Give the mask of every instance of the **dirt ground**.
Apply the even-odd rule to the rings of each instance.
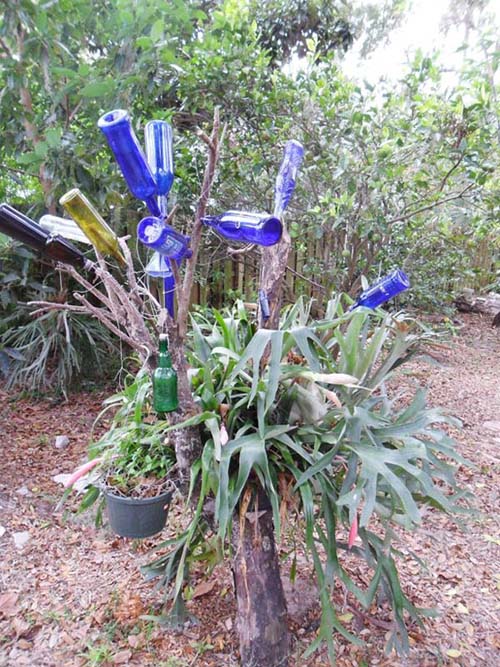
[[[235,607],[230,571],[221,565],[208,577],[200,570],[193,584],[188,610],[198,620],[178,634],[145,617],[161,613],[162,593],[141,578],[137,568],[151,559],[151,548],[172,534],[182,514],[181,504],[173,507],[167,528],[160,536],[142,542],[114,537],[106,528],[96,529],[90,516],[53,510],[62,493],[53,476],[71,471],[83,460],[92,422],[99,410],[105,393],[73,395],[68,403],[58,403],[47,397],[35,401],[9,394],[0,388],[0,667],[91,667],[122,665],[137,667],[235,667],[238,663],[237,639],[233,623]],[[403,557],[401,562],[403,586],[417,606],[435,607],[440,615],[425,622],[425,629],[411,628],[411,654],[405,658],[383,654],[388,621],[383,608],[361,620],[346,607],[340,610],[348,627],[367,642],[363,648],[355,648],[338,637],[338,667],[432,667],[441,665],[471,667],[500,665],[499,602],[500,578],[500,535],[498,509],[500,426],[500,331],[490,327],[491,318],[463,315],[446,345],[432,351],[433,358],[421,357],[400,372],[394,386],[407,397],[419,386],[427,387],[430,404],[444,407],[463,421],[463,428],[454,432],[460,453],[476,465],[473,469],[462,467],[457,474],[463,486],[475,494],[478,512],[462,529],[445,517],[429,511],[422,528],[410,535],[404,534],[403,552],[415,551],[427,564],[426,569]],[[304,562],[296,589],[287,584],[294,649],[291,667],[319,667],[328,664],[323,654],[306,661],[300,656],[314,636],[315,600],[307,586],[308,562]],[[54,447],[55,438],[63,434],[69,437],[69,445],[62,450]]]

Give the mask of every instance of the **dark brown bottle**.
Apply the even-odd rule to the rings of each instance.
[[[0,232],[5,234],[38,252],[43,252],[50,233],[43,229],[40,225],[19,211],[7,204],[3,203],[0,206]]]
[[[58,234],[50,234],[37,223],[8,204],[2,203],[0,207],[0,231],[31,248],[47,258],[79,267],[90,269],[92,265],[85,257],[83,253],[70,242]]]
[[[47,240],[44,248],[41,253],[52,260],[84,268],[88,268],[90,263],[85,257],[83,253],[78,249],[69,241],[61,236],[56,234],[51,234]]]

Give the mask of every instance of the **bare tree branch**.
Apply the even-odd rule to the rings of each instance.
[[[462,153],[442,179],[440,185],[438,189],[438,192],[442,192],[444,188],[446,183],[451,175],[459,166],[463,160],[464,158],[464,154]]]
[[[107,312],[103,309],[93,305],[81,294],[75,292],[74,297],[83,304],[87,311],[100,321],[113,333],[123,340],[133,349],[139,351],[141,357],[144,358],[144,345],[138,345],[138,341],[134,340],[115,324],[109,317]]]
[[[35,317],[38,315],[54,310],[63,310],[85,314],[87,312],[86,308],[82,306],[78,306],[65,303],[50,302],[42,301],[31,301],[26,303],[27,306],[40,306],[40,308],[30,312],[30,316]]]
[[[177,328],[182,341],[187,331],[187,317],[191,292],[194,282],[194,276],[202,235],[202,219],[205,214],[219,156],[220,136],[219,137],[220,123],[219,111],[217,107],[214,112],[213,128],[209,139],[201,132],[201,137],[209,147],[209,152],[200,195],[197,204],[193,226],[191,233],[191,242],[192,256],[187,261],[182,289],[178,289]]]
[[[476,185],[472,183],[458,193],[456,193],[438,201],[419,208],[406,214],[398,216],[387,221],[389,225],[400,221],[404,221],[418,214],[435,208],[451,201],[456,200],[461,198],[470,190]]]

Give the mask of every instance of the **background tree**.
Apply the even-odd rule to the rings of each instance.
[[[107,1],[96,14],[83,3],[59,3],[57,15],[27,0],[10,4],[1,24],[5,89],[1,122],[6,131],[5,164],[17,178],[16,193],[25,191],[33,212],[56,209],[57,196],[77,183],[107,211],[119,233],[138,220],[140,213],[126,195],[97,134],[94,121],[106,108],[129,107],[138,126],[154,115],[172,120],[178,131],[176,191],[179,226],[187,225],[194,215],[193,254],[181,283],[177,321],[169,323],[173,358],[179,372],[183,419],[197,412],[188,384],[184,351],[189,305],[202,233],[201,218],[209,206],[216,210],[249,205],[270,211],[279,144],[291,136],[305,143],[308,155],[297,202],[292,208],[290,236],[298,241],[304,285],[320,274],[319,288],[327,293],[334,289],[357,290],[363,273],[372,274],[396,261],[418,269],[423,235],[429,256],[441,242],[446,263],[456,271],[462,240],[455,237],[456,213],[467,226],[479,210],[481,224],[495,219],[498,200],[498,162],[482,160],[498,138],[490,125],[497,107],[479,73],[475,73],[476,101],[466,104],[459,92],[444,97],[437,88],[439,73],[431,59],[418,56],[398,91],[357,87],[343,76],[331,48],[348,45],[352,34],[345,18],[335,19],[333,34],[322,30],[332,18],[325,3],[308,3],[299,23],[283,21],[283,16],[252,14],[249,4],[228,1],[203,8],[198,3],[176,0],[174,8],[152,1],[134,4]],[[252,590],[245,602],[257,607],[270,573],[278,571],[272,525],[267,513],[254,523],[261,542],[235,532],[234,541],[248,558],[236,562],[238,592]],[[265,252],[261,280],[274,297],[270,326],[277,327],[279,293],[290,250],[288,235],[279,249]],[[259,623],[274,615],[282,620],[276,632],[262,648],[270,665],[281,663],[286,641],[283,599],[277,591],[266,608],[260,604]],[[199,431],[189,427],[175,436],[177,459],[182,482],[201,451]],[[206,126],[221,101],[223,122],[227,124],[226,141],[219,146],[218,120],[211,138],[200,132],[210,156],[205,170],[205,152],[187,130]],[[276,64],[281,52],[284,61],[294,52],[304,57],[303,68],[292,77]],[[257,650],[255,635],[248,640],[247,662]],[[193,212],[193,194],[199,187],[201,195]],[[428,230],[436,232],[436,244],[428,243]],[[38,174],[44,201],[33,183]],[[414,283],[422,285],[418,272],[412,272]],[[28,169],[27,175],[17,172],[19,163]],[[214,255],[226,261],[214,243]],[[73,311],[89,305],[68,304]],[[124,338],[125,327],[114,333]],[[271,22],[277,30],[264,30]]]
[[[97,205],[119,234],[132,232],[142,213],[121,188],[119,177],[100,142],[94,118],[107,109],[123,106],[131,110],[137,130],[152,116],[170,120],[176,128],[176,178],[173,194],[180,228],[189,225],[193,195],[200,189],[203,170],[203,155],[190,139],[190,129],[210,123],[214,107],[220,104],[222,121],[227,127],[210,213],[236,206],[270,210],[280,147],[292,135],[309,147],[299,189],[289,214],[289,230],[294,243],[285,282],[286,300],[304,292],[321,300],[333,290],[358,291],[362,273],[371,279],[394,264],[406,267],[414,286],[410,297],[415,305],[441,308],[465,285],[481,288],[495,284],[498,249],[498,103],[494,81],[498,63],[496,42],[485,35],[481,55],[472,52],[455,88],[446,90],[437,61],[420,53],[401,82],[374,87],[352,83],[342,74],[341,47],[323,45],[318,25],[332,26],[325,13],[336,11],[359,41],[386,32],[404,15],[398,3],[389,3],[377,14],[369,5],[361,16],[351,6],[309,1],[297,4],[305,27],[300,35],[295,28],[296,13],[282,11],[281,3],[177,1],[167,6],[154,0],[138,3],[109,1],[92,10],[83,2],[46,7],[30,0],[10,1],[0,20],[2,168],[0,179],[0,195],[36,217],[49,209],[60,211],[56,200],[77,183]],[[207,232],[208,251],[197,265],[195,298],[220,304],[229,296],[257,297],[258,254],[230,255],[214,235]],[[264,43],[273,36],[273,24],[288,44],[281,54],[283,64],[292,51],[301,53],[293,68],[277,66],[278,46]],[[59,288],[49,275],[44,276],[46,286]]]

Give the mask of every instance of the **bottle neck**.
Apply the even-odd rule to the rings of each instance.
[[[172,363],[170,354],[168,350],[168,341],[166,337],[165,338],[161,337],[159,344],[159,366],[163,368],[172,368]]]

